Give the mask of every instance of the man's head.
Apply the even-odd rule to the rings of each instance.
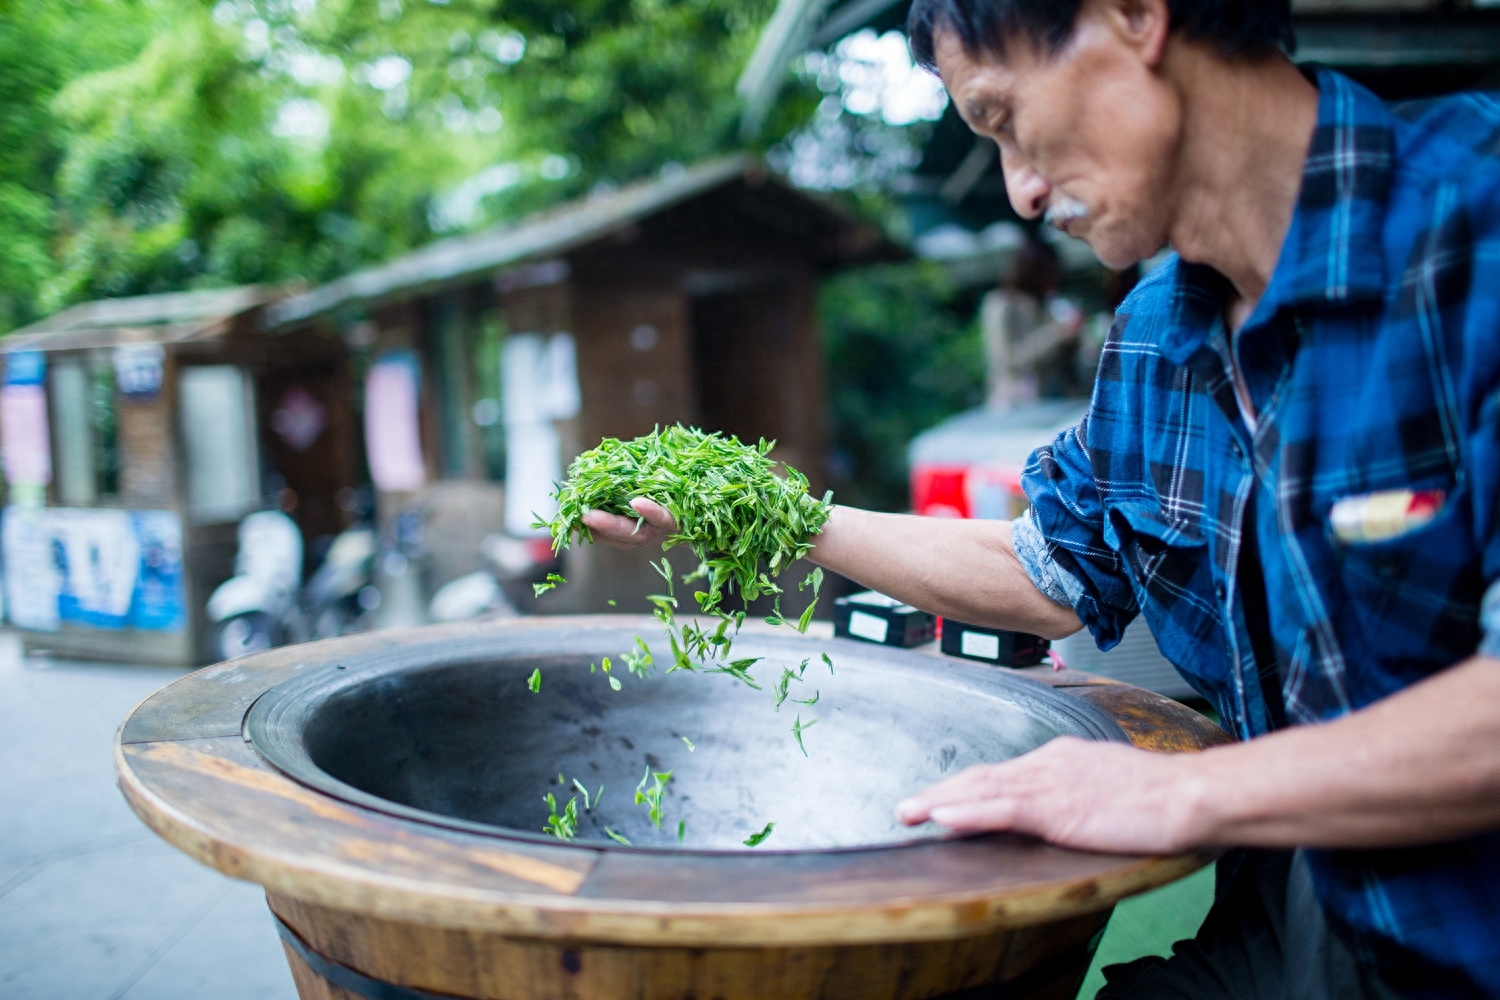
[[[1172,220],[1175,171],[1184,136],[1183,91],[1166,68],[1184,48],[1227,62],[1250,63],[1271,59],[1294,45],[1287,0],[914,0],[907,26],[915,60],[940,74],[960,114],[975,132],[998,142],[1010,199],[1023,218],[1045,217],[1048,222],[1087,241],[1108,266],[1123,268],[1156,252],[1166,240]]]

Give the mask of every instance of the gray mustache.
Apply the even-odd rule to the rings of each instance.
[[[1088,213],[1087,207],[1080,202],[1069,198],[1064,198],[1047,208],[1044,214],[1044,222],[1058,228],[1072,220],[1086,217]]]

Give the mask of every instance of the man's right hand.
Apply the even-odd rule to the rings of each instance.
[[[595,539],[616,548],[629,549],[650,545],[660,547],[666,538],[678,531],[674,518],[663,506],[645,497],[639,497],[631,501],[630,506],[641,516],[641,520],[593,509],[584,515],[583,523],[593,534]]]

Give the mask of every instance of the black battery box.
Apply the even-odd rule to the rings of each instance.
[[[908,648],[933,641],[936,631],[936,617],[874,591],[866,591],[836,599],[834,607],[835,635],[887,645]]]
[[[945,618],[942,623],[940,647],[943,653],[1009,667],[1031,666],[1042,662],[1050,647],[1050,641],[1041,637],[1025,633],[968,624]]]

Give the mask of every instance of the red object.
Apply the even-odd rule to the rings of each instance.
[[[914,466],[911,475],[911,494],[915,513],[926,516],[967,518],[972,514],[966,484],[969,466]]]
[[[557,556],[552,549],[552,538],[533,538],[527,539],[527,551],[534,564],[544,565],[556,562]]]
[[[1431,520],[1441,509],[1446,499],[1446,491],[1439,489],[1413,492],[1406,511],[1409,516],[1422,522]]]

